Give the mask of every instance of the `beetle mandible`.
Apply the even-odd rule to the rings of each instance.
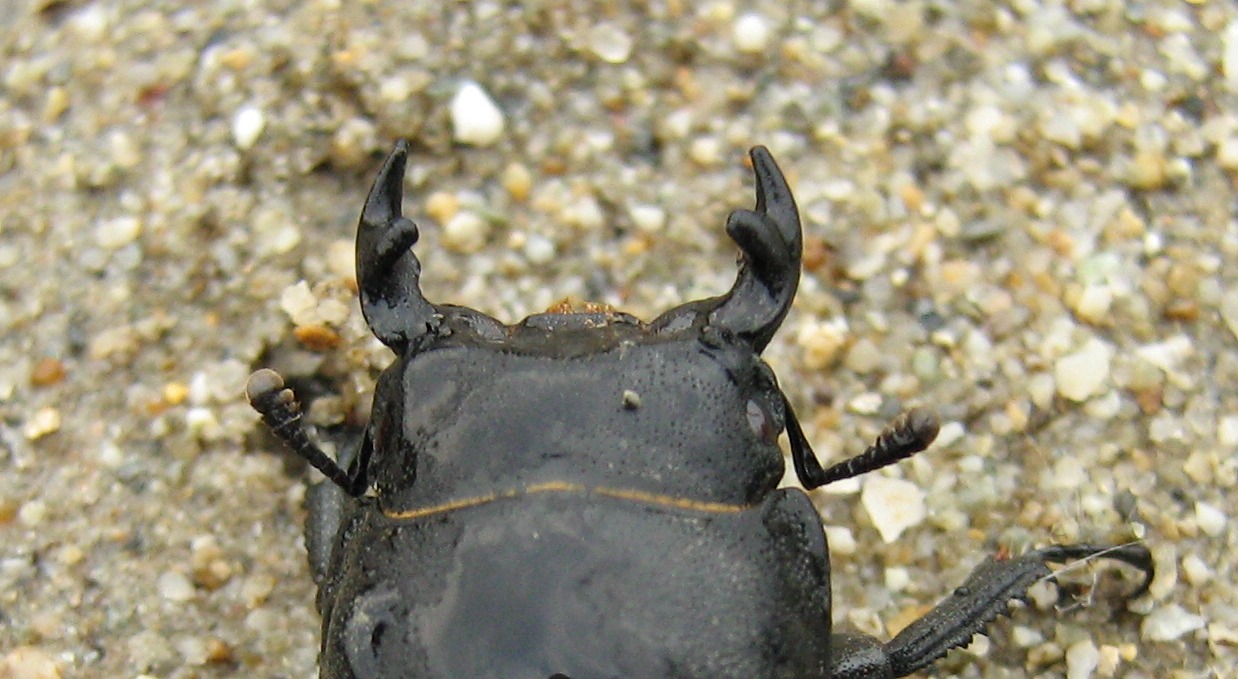
[[[765,147],[751,150],[757,206],[731,213],[725,228],[742,252],[736,283],[724,296],[685,303],[647,323],[615,310],[544,313],[508,326],[473,309],[432,303],[419,292],[420,262],[411,250],[420,233],[401,211],[407,144],[399,141],[383,165],[363,207],[356,242],[357,278],[364,317],[375,335],[397,354],[377,382],[371,418],[357,446],[332,460],[307,437],[295,399],[276,372],[259,369],[247,384],[247,397],[277,435],[330,480],[310,490],[307,545],[322,617],[321,678],[330,679],[391,677],[531,679],[726,679],[787,678],[880,679],[906,676],[968,642],[1036,581],[1051,576],[1047,563],[1103,555],[1143,570],[1145,588],[1153,575],[1150,553],[1141,543],[1120,546],[1060,545],[982,562],[960,588],[889,641],[831,630],[830,565],[822,522],[804,490],[777,487],[785,466],[777,437],[786,431],[795,472],[807,490],[873,470],[924,450],[936,436],[939,422],[926,410],[914,409],[897,418],[864,453],[828,468],[821,467],[773,373],[759,356],[788,312],[798,285],[802,245],[800,217],[786,180]]]

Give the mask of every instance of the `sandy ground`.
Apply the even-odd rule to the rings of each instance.
[[[1085,570],[1076,580],[1095,594],[1057,612],[1041,600],[935,667],[932,677],[1231,677],[1238,658],[1238,597],[1235,593],[1238,263],[1238,5],[1216,0],[951,2],[872,0],[812,4],[653,1],[628,8],[561,0],[527,3],[234,2],[188,3],[11,1],[0,4],[0,677],[314,677],[318,624],[301,534],[303,494],[317,477],[265,435],[240,394],[250,369],[272,364],[296,380],[324,431],[364,416],[375,374],[391,357],[366,331],[352,295],[351,236],[368,181],[396,137],[414,144],[406,209],[421,225],[426,294],[514,321],[567,296],[611,302],[647,319],[675,303],[728,289],[735,254],[722,229],[726,212],[752,203],[746,147],[766,143],[788,174],[805,218],[807,254],[800,298],[767,354],[824,461],[859,452],[889,417],[910,404],[933,405],[947,424],[932,450],[869,481],[816,492],[834,551],[835,619],[885,637],[957,584],[985,553],[1064,541],[1147,540],[1161,570],[1149,596],[1126,604],[1120,569]],[[453,119],[452,104],[471,81],[499,111],[474,102]]]

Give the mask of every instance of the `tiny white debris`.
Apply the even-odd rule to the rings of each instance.
[[[235,113],[232,123],[232,133],[234,142],[237,147],[243,150],[251,149],[261,135],[265,127],[266,120],[263,111],[255,106],[249,105],[241,108]]]
[[[103,221],[96,226],[95,235],[96,243],[101,247],[112,250],[125,246],[137,239],[142,229],[142,223],[136,216],[122,216]]]
[[[464,81],[451,101],[450,108],[454,138],[457,142],[478,146],[488,146],[498,141],[504,130],[505,122],[503,113],[480,85],[471,81]]]
[[[1190,632],[1203,628],[1206,620],[1201,616],[1190,613],[1178,604],[1170,604],[1154,610],[1145,618],[1141,626],[1141,633],[1144,640],[1157,641],[1171,641],[1179,638]]]
[[[1059,394],[1072,401],[1081,402],[1103,392],[1110,375],[1113,349],[1104,341],[1092,337],[1080,350],[1057,359],[1054,368],[1055,380]]]
[[[1072,644],[1066,651],[1067,679],[1087,679],[1093,675],[1099,664],[1100,656],[1098,649],[1092,641],[1086,639]]]
[[[486,221],[475,213],[468,211],[460,211],[450,218],[443,227],[442,242],[445,247],[452,251],[465,254],[475,253],[485,245],[487,235],[489,230]]]
[[[1227,516],[1222,510],[1207,503],[1203,502],[1196,502],[1195,507],[1196,521],[1200,529],[1206,534],[1212,537],[1218,537],[1224,532],[1227,521]]]
[[[627,61],[632,51],[633,41],[630,35],[621,28],[611,23],[601,23],[592,27],[589,32],[589,47],[594,54],[607,63],[616,64],[621,64]]]
[[[739,16],[734,25],[733,38],[737,49],[742,53],[753,54],[760,53],[766,49],[770,35],[770,28],[767,21],[762,15],[755,13],[747,13]]]
[[[182,602],[192,599],[194,595],[194,586],[184,574],[171,571],[161,574],[157,582],[157,588],[161,596],[169,601]]]
[[[923,492],[917,485],[909,481],[881,476],[873,476],[865,481],[861,496],[862,504],[885,543],[892,543],[908,528],[918,525],[926,518],[926,510]]]

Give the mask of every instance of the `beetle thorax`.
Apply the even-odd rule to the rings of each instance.
[[[466,343],[424,351],[396,362],[383,377],[376,399],[373,429],[375,483],[385,511],[400,512],[452,505],[472,498],[516,494],[538,488],[606,489],[656,495],[685,501],[743,504],[754,502],[775,487],[783,472],[782,456],[775,439],[783,424],[776,388],[764,378],[769,373],[746,345],[716,346],[697,339],[621,341],[610,347],[571,348],[549,337],[539,345],[555,349],[536,353],[513,351],[510,343],[494,346]]]

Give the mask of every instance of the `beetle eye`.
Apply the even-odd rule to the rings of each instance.
[[[780,428],[775,424],[774,419],[768,410],[755,400],[749,399],[746,405],[746,414],[749,426],[755,435],[760,439],[773,441],[777,438]]]

